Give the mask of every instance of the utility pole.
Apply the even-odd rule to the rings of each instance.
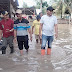
[[[61,19],[62,17],[62,7],[63,9],[62,0],[61,2]]]
[[[42,13],[42,0],[40,0],[41,2],[40,7]]]
[[[72,1],[71,3],[71,24],[72,22]]]

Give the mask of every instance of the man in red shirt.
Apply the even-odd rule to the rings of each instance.
[[[7,11],[3,11],[5,12],[2,12],[4,18],[5,19],[1,20],[0,25],[0,41],[2,38],[3,42],[1,50],[2,48],[2,54],[6,54],[6,50],[8,43],[11,50],[10,54],[11,53],[15,52],[14,51],[13,40],[14,33],[13,30],[13,26],[14,24],[13,19],[12,21],[9,17],[9,15]]]

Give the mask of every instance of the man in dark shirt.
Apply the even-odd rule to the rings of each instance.
[[[31,33],[31,29],[30,29],[29,21],[23,18],[22,18],[22,11],[19,9],[16,12],[16,15],[17,15],[18,19],[14,22],[14,38],[16,40],[17,37],[18,47],[19,47],[20,53],[21,55],[23,55],[23,44],[27,52],[28,52],[29,45],[28,45],[28,31],[29,31],[30,34],[30,40],[32,41],[32,33]],[[27,30],[29,30],[27,31]]]

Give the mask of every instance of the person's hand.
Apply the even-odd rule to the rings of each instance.
[[[6,29],[6,32],[12,32],[12,30]]]
[[[30,40],[32,41],[32,36],[30,36]]]
[[[42,39],[42,34],[39,34],[39,38]]]
[[[6,29],[6,32],[10,32],[10,30],[8,29]]]
[[[55,35],[55,38],[59,37],[58,36],[57,32]]]
[[[14,38],[14,42],[16,43],[17,42],[17,38],[15,36]]]
[[[3,37],[0,37],[0,41],[1,39]]]
[[[32,33],[33,35],[33,30]]]

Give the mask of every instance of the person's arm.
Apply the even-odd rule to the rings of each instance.
[[[55,24],[55,36],[57,39],[58,35],[58,26],[59,25]]]
[[[6,32],[13,32],[14,31],[13,27],[11,30],[7,29],[6,28]]]
[[[10,30],[8,31],[12,32],[15,30],[13,28]]]
[[[17,26],[15,22],[14,23],[14,39],[16,42],[17,32]]]
[[[0,23],[0,41],[2,37],[3,30],[1,22]]]
[[[32,26],[32,33],[33,35],[34,26]]]
[[[17,39],[17,30],[14,30],[14,40],[16,43]]]
[[[26,20],[27,24],[27,26],[26,26],[28,31],[30,35],[30,39],[32,42],[32,36],[31,25],[30,27],[29,22],[30,21]]]
[[[41,35],[43,24],[41,22],[39,29],[39,36],[41,39],[42,33]]]
[[[55,36],[57,39],[58,35],[58,27],[57,22],[57,18],[55,16],[55,26],[54,24],[55,28]]]
[[[12,26],[11,24],[12,29],[9,31],[11,32],[15,31],[14,30],[13,26],[14,28],[14,21],[12,21]]]
[[[34,28],[35,24],[33,20],[32,29],[32,35],[33,33]]]
[[[14,30],[13,26],[14,28],[14,21],[12,19],[11,24],[11,29],[9,30],[8,28],[6,32],[13,32]]]
[[[30,35],[30,39],[32,42],[32,35],[31,28],[29,28],[28,31]]]
[[[17,30],[14,30],[14,38],[18,37],[17,36]]]
[[[2,37],[2,30],[0,30],[0,41]]]
[[[44,22],[43,18],[44,20],[43,15],[40,20],[40,24],[39,31],[39,36],[41,39],[42,35],[42,30]]]
[[[34,27],[35,25],[33,21],[32,28],[32,35],[33,33]]]

